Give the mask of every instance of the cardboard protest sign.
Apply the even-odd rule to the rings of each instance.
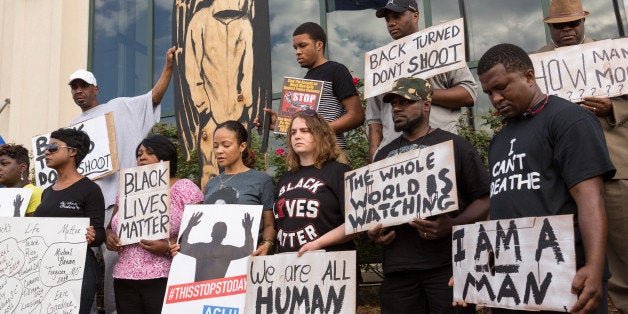
[[[23,217],[26,211],[32,194],[32,190],[25,188],[0,188],[0,217]]]
[[[87,246],[85,237],[86,229],[89,225],[89,218],[10,218],[2,218],[0,225],[0,282],[0,312],[5,313],[79,313],[82,282]]]
[[[169,238],[170,230],[170,193],[169,182],[170,176],[169,161],[157,163],[120,170],[119,180],[118,225],[117,234],[123,245],[138,243],[141,239],[154,240]]]
[[[439,144],[412,150],[385,159],[355,170],[345,173],[345,233],[350,234],[365,231],[381,222],[384,227],[406,223],[417,217],[423,218],[457,210],[458,205],[453,146],[452,140]]]
[[[287,133],[293,115],[297,112],[308,109],[316,111],[322,94],[324,82],[322,81],[285,77],[284,82],[281,103],[277,119],[277,124],[276,133]]]
[[[628,38],[611,39],[586,44],[562,47],[552,51],[529,55],[534,66],[537,83],[543,92],[552,95],[556,95],[574,102],[579,102],[585,97],[609,97],[628,94]]]
[[[100,178],[115,172],[119,170],[113,116],[112,111],[102,116],[87,120],[81,123],[69,127],[87,132],[90,138],[90,150],[78,167],[78,172],[92,180]],[[57,180],[57,175],[56,171],[46,166],[44,146],[49,142],[50,134],[44,134],[32,138],[32,144],[33,150],[36,185],[44,189],[53,184]]]
[[[183,215],[179,236],[180,251],[173,259],[168,279],[168,284],[162,313],[245,313],[244,306],[246,288],[247,258],[254,250],[256,246],[262,210],[262,205],[219,204],[221,205],[187,205]]]
[[[453,244],[452,257],[454,284],[454,300],[495,307],[535,311],[542,310],[566,312],[576,302],[576,295],[571,293],[571,285],[576,271],[574,241],[573,215],[534,217],[479,222],[474,224],[454,226],[452,237]]]
[[[356,251],[341,251],[335,252],[313,251],[298,257],[296,253],[288,253],[266,256],[249,257],[247,282],[246,303],[247,313],[355,313],[356,304]]]
[[[392,84],[396,79],[404,77],[417,77],[425,79],[430,77],[466,66],[463,18],[455,20],[434,26],[396,40],[384,46],[370,51],[365,54],[364,89],[366,98],[375,96],[390,91]]]

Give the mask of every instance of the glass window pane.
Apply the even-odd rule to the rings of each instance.
[[[166,51],[173,45],[172,34],[172,14],[173,4],[171,0],[156,0],[154,3],[154,16],[153,20],[154,28],[153,38],[154,36],[153,51],[153,85],[156,83],[160,76],[166,61],[165,56]],[[174,83],[171,81],[162,100],[162,110],[161,114],[162,118],[174,116],[174,100],[173,87]]]
[[[133,96],[144,93],[150,89],[148,75],[151,64],[147,57],[149,41],[148,6],[146,0],[95,0],[94,5],[94,26],[93,71],[98,81],[99,89],[99,101],[103,103],[113,98],[121,96]]]
[[[431,9],[433,25],[441,24],[461,17],[459,4],[459,0],[431,0]]]
[[[464,0],[467,15],[468,30],[470,40],[468,44],[470,53],[467,60],[478,60],[486,50],[499,43],[511,43],[521,47],[528,52],[532,52],[543,46],[546,42],[541,1],[501,0]]]
[[[302,69],[297,62],[292,45],[292,34],[295,28],[301,24],[308,21],[316,22],[320,24],[320,19],[319,0],[269,0],[269,14],[271,45],[272,87],[274,92],[280,92],[283,84],[283,79],[285,76],[296,77],[303,77],[306,73],[305,69]]]
[[[345,11],[335,11],[327,14],[328,53],[331,60],[344,64],[352,73],[354,77],[364,78],[364,55],[366,52],[387,44],[392,40],[387,30],[385,19],[376,17],[374,9],[365,9],[367,10]]]
[[[590,37],[597,40],[613,38],[619,38],[619,32],[614,10],[612,0],[582,0],[583,9],[591,14],[586,18],[585,27],[585,34]],[[620,9],[624,9],[621,7],[622,1],[619,0]]]
[[[479,79],[477,75],[477,67],[474,68],[470,68],[470,70],[475,79],[478,84],[477,96],[477,100],[472,108],[474,117],[474,121],[473,122],[475,127],[479,129],[488,129],[488,127],[481,125],[486,121],[482,119],[481,120],[481,116],[488,115],[488,109],[494,109],[487,95],[483,91]]]

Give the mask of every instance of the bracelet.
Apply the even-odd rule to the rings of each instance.
[[[264,239],[263,242],[264,243],[269,243],[271,248],[274,246],[274,241],[268,239]]]

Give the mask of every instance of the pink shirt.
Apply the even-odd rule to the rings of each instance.
[[[172,256],[162,255],[156,255],[145,250],[138,244],[122,246],[117,263],[114,265],[113,274],[113,278],[139,280],[161,278],[167,278],[172,260]],[[187,179],[179,179],[170,189],[170,237],[177,237],[180,229],[181,221],[185,204],[195,204],[203,201],[204,196],[200,189],[191,181]],[[117,231],[118,225],[118,218],[116,214],[111,221],[112,228]]]

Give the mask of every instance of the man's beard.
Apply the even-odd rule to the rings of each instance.
[[[395,124],[394,127],[395,132],[410,132],[416,128],[420,125],[423,119],[423,116],[421,115],[412,120],[408,120],[404,123],[400,124]]]

